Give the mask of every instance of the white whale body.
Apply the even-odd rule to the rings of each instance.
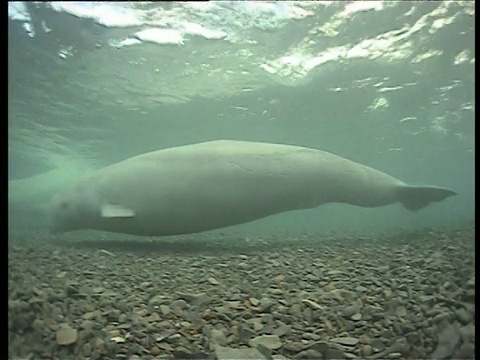
[[[408,210],[416,210],[456,194],[453,190],[435,186],[412,186],[380,171],[324,151],[296,146],[245,141],[217,140],[155,151],[130,158],[89,174],[54,196],[49,207],[52,232],[61,232],[85,229],[93,229],[121,233],[150,236],[162,236],[195,233],[245,223],[275,214],[293,210],[312,208],[328,203],[345,203],[363,207],[377,207],[399,202]]]

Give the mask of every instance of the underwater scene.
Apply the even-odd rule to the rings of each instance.
[[[474,164],[475,6],[473,1],[223,1],[196,2],[11,2],[8,6],[8,359],[475,359],[475,168]]]

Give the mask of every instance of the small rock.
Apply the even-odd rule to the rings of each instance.
[[[262,312],[266,312],[270,311],[273,306],[277,303],[273,300],[269,298],[262,298],[261,300],[260,298],[259,308],[260,308]]]
[[[390,355],[388,354],[396,353],[405,354],[409,348],[408,341],[404,338],[398,338],[394,343],[384,350],[372,356],[372,358],[377,359],[381,359],[386,358]],[[375,348],[372,344],[372,346],[375,351]]]
[[[357,321],[361,320],[362,319],[362,315],[361,313],[357,313],[351,316],[351,318],[352,320]]]
[[[127,340],[126,339],[120,336],[115,336],[111,338],[112,341],[116,343],[123,343]]]
[[[421,338],[422,338],[418,332],[414,331],[414,332],[409,333],[406,338],[407,338],[408,343],[411,344],[416,345],[420,345],[421,343]]]
[[[470,288],[466,290],[464,297],[465,300],[471,302],[475,303],[475,288]]]
[[[385,345],[381,339],[373,339],[370,341],[370,345],[371,345],[374,352],[380,352],[384,350],[385,349]]]
[[[265,358],[270,359],[271,359],[272,352],[271,349],[268,348],[261,344],[257,344],[256,348]]]
[[[79,294],[79,290],[78,289],[75,285],[71,284],[72,285],[68,284],[70,285],[66,285],[65,289],[65,293],[67,297],[73,297],[75,295]]]
[[[81,317],[86,320],[90,320],[96,318],[98,318],[97,319],[101,317],[101,313],[100,310],[96,310],[91,312],[86,313]]]
[[[358,285],[355,289],[355,291],[360,292],[367,292],[368,290],[369,289],[361,285]]]
[[[251,297],[250,296],[249,301],[251,305],[256,307],[257,306],[260,304],[260,301],[257,299],[253,297]]]
[[[258,304],[258,308],[259,307],[261,312],[269,312],[277,303],[277,302],[269,298],[264,297],[260,299],[260,304]]]
[[[273,334],[279,336],[283,336],[291,333],[291,326],[285,324],[281,322],[280,322],[279,326],[273,330]]]
[[[100,249],[99,252],[100,253],[113,257],[117,256],[113,253],[109,251],[104,249]]]
[[[56,333],[56,343],[59,345],[69,345],[75,343],[77,340],[78,335],[77,330],[72,328],[68,325],[62,325],[62,326]]]
[[[90,320],[84,320],[81,325],[81,328],[87,330],[87,331],[91,331],[95,326],[95,322],[94,322]]]
[[[255,321],[252,321],[253,329],[256,332],[260,331],[264,326],[261,321],[261,319],[252,319]]]
[[[206,298],[206,293],[190,293],[176,292],[177,296],[182,300],[187,301],[185,302],[191,303],[199,301],[201,301]],[[174,306],[175,300],[171,305],[172,309]]]
[[[372,346],[368,345],[363,345],[361,349],[361,353],[363,357],[367,357],[371,355],[372,355],[373,351]]]
[[[447,324],[447,326],[442,330],[438,336],[437,346],[433,352],[430,356],[430,358],[437,359],[444,359],[450,357],[453,353],[460,339],[460,334],[459,329],[455,326],[451,324]]]
[[[342,274],[342,271],[336,270],[329,270],[327,273],[327,275],[337,275]]]
[[[351,302],[353,298],[354,298],[357,296],[354,292],[344,289],[336,289],[331,292],[331,294],[340,301],[343,302],[346,300],[346,301]]]
[[[301,342],[286,342],[283,347],[284,350],[294,353],[297,353],[301,351],[305,348],[305,345]]]
[[[401,317],[405,317],[407,315],[407,311],[405,307],[404,306],[400,306],[396,308],[395,311],[396,316]]]
[[[298,353],[293,356],[293,359],[323,359],[323,354],[313,349],[306,349],[308,350],[304,350]]]
[[[470,324],[463,326],[460,330],[462,340],[464,341],[462,342],[474,342],[475,340],[475,325],[471,324]]]
[[[166,299],[166,297],[162,295],[154,295],[148,302],[148,304],[151,306],[157,306],[163,303]]]
[[[88,357],[89,357],[92,351],[92,347],[90,343],[85,343],[82,348],[82,350],[83,356]]]
[[[308,322],[308,324],[312,325],[314,322],[314,314],[313,310],[309,307],[308,307],[303,310],[302,315],[304,319],[304,320]]]
[[[178,346],[180,347],[176,347],[172,354],[174,359],[192,359],[192,351],[191,351],[187,348],[183,346]],[[165,359],[165,360],[170,359],[172,358],[170,357],[166,358]],[[202,353],[202,358],[206,357],[203,354]]]
[[[85,304],[84,309],[87,312],[92,312],[96,310],[95,306],[94,306],[91,304]]]
[[[95,340],[95,344],[96,350],[100,352],[100,354],[105,355],[106,355],[107,352],[107,348],[104,340],[100,339],[101,338],[96,338]]]
[[[214,350],[216,359],[219,360],[243,359],[251,359],[266,360],[265,356],[255,348],[234,348],[224,347],[217,345]]]
[[[338,349],[334,349],[330,348],[325,352],[324,357],[326,360],[341,359],[345,359],[347,358],[346,354],[342,351]]]
[[[238,334],[240,341],[244,343],[249,343],[247,342],[257,334],[251,329],[248,326],[240,324],[238,327]]]
[[[356,345],[359,341],[359,339],[358,338],[348,337],[337,337],[339,338],[334,338],[329,341],[335,343],[342,345],[351,346],[352,346]]]
[[[469,313],[465,308],[461,307],[462,308],[457,308],[454,312],[457,318],[461,323],[465,325],[469,323],[469,322],[473,320],[473,314]]]
[[[259,344],[260,344],[271,350],[279,349],[282,345],[282,343],[279,336],[275,335],[262,335],[256,337],[252,339],[248,342],[250,346],[255,347]]]
[[[159,347],[158,347],[154,345],[154,346],[151,347],[150,352],[151,355],[156,356],[160,355],[161,351],[160,351]]]
[[[329,347],[328,343],[327,343],[324,341],[317,341],[313,343],[309,345],[308,345],[306,349],[310,349],[314,350],[319,353],[323,354]]]
[[[170,344],[165,342],[160,342],[162,343],[158,344],[158,347],[163,350],[167,352],[171,352],[175,349]]]
[[[56,277],[60,279],[65,277],[67,274],[67,272],[65,271],[61,271],[57,273],[56,276]]]
[[[475,343],[466,342],[461,345],[461,346],[455,353],[452,357],[454,359],[474,359],[475,357]]]
[[[443,320],[447,319],[447,321],[451,319],[451,313],[447,312],[441,312],[432,318],[432,323],[434,324],[438,324],[442,322]]]
[[[241,261],[243,262],[238,263],[238,268],[245,270],[250,268],[250,265],[248,263]]]
[[[160,304],[160,310],[162,314],[163,315],[165,316],[170,314],[171,312],[171,310],[169,306],[167,305],[162,304],[161,306]]]
[[[214,277],[210,277],[207,279],[210,284],[215,285],[219,285],[218,279],[217,281]]]
[[[145,281],[140,283],[140,288],[145,289],[147,289],[152,286],[152,282],[148,281]]]
[[[324,308],[319,304],[311,300],[307,299],[304,299],[301,301],[310,307],[315,310],[323,310]]]
[[[173,310],[177,309],[181,309],[181,310],[185,309],[189,307],[188,302],[183,299],[179,299],[174,301],[170,304],[170,308]]]
[[[355,304],[356,305],[352,305],[344,307],[339,310],[339,314],[347,318],[349,318],[360,311],[360,306]]]
[[[302,316],[302,312],[301,305],[297,303],[295,303],[289,308],[288,313],[296,318],[301,318]]]
[[[160,315],[159,317],[158,313],[154,312],[147,317],[147,321],[151,323],[152,322],[157,322],[161,320]]]
[[[385,298],[388,299],[392,296],[392,290],[390,289],[384,289],[383,292]]]
[[[387,360],[388,359],[397,359],[402,358],[402,353],[397,352],[393,352],[386,355]]]
[[[227,344],[227,338],[225,334],[222,330],[218,329],[212,329],[210,335],[210,342],[211,340],[212,344],[216,344],[222,346],[226,346]]]

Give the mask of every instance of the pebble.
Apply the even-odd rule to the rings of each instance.
[[[475,326],[472,322],[471,324],[466,325],[461,328],[460,331],[463,342],[474,342],[475,340]]]
[[[76,342],[78,337],[78,333],[76,329],[71,328],[70,326],[65,324],[66,325],[61,325],[61,327],[56,333],[56,343],[59,345],[68,345],[72,344]]]
[[[286,324],[282,322],[280,322],[278,326],[278,327],[273,330],[273,334],[278,336],[280,337],[291,333],[291,326]]]
[[[162,314],[163,315],[165,316],[170,314],[171,312],[171,310],[169,306],[167,305],[162,304],[161,306],[160,304],[160,310]]]
[[[405,307],[404,306],[400,306],[396,308],[395,311],[396,316],[401,317],[405,317],[407,315],[407,311]]]
[[[361,320],[362,319],[362,315],[361,313],[357,313],[351,316],[351,318],[352,320],[357,321]]]
[[[89,320],[85,320],[81,323],[80,327],[85,330],[90,331],[94,328],[96,323],[93,321]]]
[[[264,297],[260,299],[259,307],[262,312],[267,312],[271,310],[274,305],[275,307],[276,303],[277,302],[269,298]]]
[[[464,342],[460,347],[454,354],[451,358],[458,359],[475,359],[475,344],[470,342]]]
[[[271,350],[279,349],[282,345],[282,343],[279,336],[275,335],[263,335],[255,337],[248,342],[250,346],[255,347],[259,344],[260,344],[267,348]]]
[[[348,337],[337,337],[339,338],[335,338],[328,340],[331,342],[343,345],[352,346],[356,345],[359,341],[359,339],[358,338]]]
[[[100,253],[113,257],[117,256],[113,253],[109,251],[104,249],[100,249],[99,252]]]
[[[90,355],[92,351],[92,347],[90,343],[86,343],[82,346],[82,350],[83,356],[87,357],[90,356]]]
[[[260,304],[260,301],[257,299],[253,297],[251,297],[248,299],[251,305],[256,307],[257,306]]]
[[[363,345],[361,349],[361,354],[363,357],[367,357],[373,354],[373,350],[371,346],[369,345]]]
[[[267,359],[261,352],[254,348],[234,348],[224,347],[217,345],[214,350],[216,360],[246,359],[252,359],[265,360]]]
[[[324,355],[324,358],[327,360],[340,359],[344,359],[348,357],[346,355],[342,350],[329,348],[330,349],[327,349]]]
[[[307,299],[304,299],[301,301],[310,307],[315,310],[321,310],[324,308],[321,305],[311,300]]]
[[[460,339],[460,332],[457,326],[451,324],[447,324],[441,331],[438,336],[437,345],[430,357],[434,359],[446,359],[452,355]]]
[[[210,277],[207,279],[210,284],[214,285],[218,285],[220,284],[214,277]]]
[[[238,266],[241,269],[246,270],[250,268],[250,265],[248,263],[241,261],[243,262],[238,263],[237,267]]]
[[[226,346],[227,344],[227,338],[223,330],[217,329],[212,329],[210,333],[210,339],[213,344],[217,344],[221,346]]]
[[[347,307],[342,307],[339,311],[340,315],[345,316],[343,317],[349,318],[360,311],[360,306],[356,304],[355,305],[345,306]]]
[[[356,293],[357,292],[363,293],[368,292],[368,288],[365,287],[361,285],[358,285],[355,289]]]
[[[293,359],[321,359],[323,358],[323,354],[313,349],[306,349],[308,350],[304,350],[298,353],[293,356]]]
[[[161,351],[158,346],[155,346],[155,345],[151,347],[150,352],[151,355],[156,356],[160,355]]]
[[[462,308],[456,308],[454,312],[457,318],[461,323],[465,325],[472,321],[474,317],[474,315],[468,312],[467,311],[465,308],[461,307]]]

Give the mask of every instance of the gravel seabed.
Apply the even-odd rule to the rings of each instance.
[[[154,240],[116,241],[116,234],[102,235],[88,241],[75,240],[10,233],[8,253],[8,359],[15,359],[276,359],[326,359],[349,358],[384,359],[475,359],[475,230],[473,224],[458,229],[426,229],[362,235],[308,235],[247,238],[228,236],[207,239],[205,235]]]

